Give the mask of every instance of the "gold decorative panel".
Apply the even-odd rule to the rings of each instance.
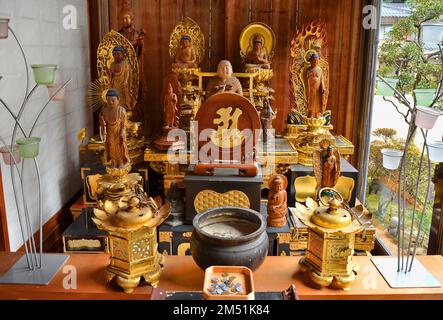
[[[129,261],[128,253],[126,249],[127,245],[127,241],[125,240],[114,237],[112,237],[111,240],[112,256],[118,259],[125,261]]]
[[[132,259],[130,259],[134,262],[139,261],[144,259],[148,259],[151,255],[151,251],[150,240],[149,238],[144,238],[132,243],[132,253],[131,251]]]
[[[217,207],[228,206],[234,206],[246,208],[250,208],[250,202],[248,196],[244,192],[237,190],[232,190],[228,192],[224,193],[219,193],[212,190],[204,190],[198,193],[194,201],[194,206],[197,213],[203,212],[211,208]]]

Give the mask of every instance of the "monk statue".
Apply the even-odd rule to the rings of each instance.
[[[111,76],[110,86],[115,89],[119,93],[120,97],[120,104],[130,111],[134,109],[136,102],[133,98],[130,93],[131,80],[131,69],[129,64],[126,58],[126,53],[123,47],[118,44],[113,50],[113,54],[114,60],[111,66],[110,72]]]
[[[240,82],[233,74],[233,69],[230,61],[226,60],[222,60],[218,65],[217,71],[218,75],[210,79],[207,86],[206,92],[207,98],[217,93],[226,92],[231,92],[243,95],[243,90]]]
[[[139,32],[135,29],[134,24],[134,13],[131,4],[126,0],[124,5],[123,3],[123,7],[119,14],[120,19],[122,27],[118,32],[123,35],[133,46],[139,60],[142,58],[143,48],[144,44],[145,30],[141,29]]]
[[[286,177],[281,175],[277,175],[273,177],[272,176],[270,184],[271,187],[269,191],[267,209],[268,216],[267,221],[268,226],[277,228],[282,227],[286,225],[287,201],[287,194],[285,189],[287,182]]]
[[[322,164],[321,187],[323,188],[327,187],[332,188],[334,187],[337,181],[337,175],[339,171],[337,161],[339,161],[333,153],[333,147],[329,146],[327,149],[326,155],[322,158]]]
[[[112,167],[122,169],[130,162],[128,152],[125,123],[127,118],[125,108],[121,106],[118,92],[114,89],[109,89],[106,95],[107,103],[100,114],[99,118],[100,128],[100,132],[105,145],[106,156]]]
[[[258,33],[253,36],[253,49],[249,51],[245,59],[245,64],[246,72],[253,72],[259,69],[271,69],[271,63],[269,60],[268,55],[264,46],[264,36]]]
[[[167,85],[167,90],[163,100],[164,106],[164,129],[167,130],[178,127],[179,119],[177,105],[178,99],[176,94],[174,93],[172,85],[169,81]]]
[[[263,144],[267,143],[270,132],[268,131],[271,129],[272,125],[272,121],[275,114],[270,105],[269,99],[265,98],[263,101],[263,108],[260,112],[260,118],[263,131]]]
[[[307,89],[307,104],[308,116],[314,118],[320,117],[324,113],[326,109],[327,99],[327,93],[324,81],[324,76],[322,68],[319,65],[319,61],[320,57],[318,53],[313,53],[310,58],[309,61],[311,65],[306,71]]]
[[[191,37],[186,34],[181,37],[180,43],[180,47],[178,48],[174,59],[173,68],[197,68],[197,57],[196,50],[192,44]]]

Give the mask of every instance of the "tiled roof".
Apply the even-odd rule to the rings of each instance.
[[[411,14],[411,9],[407,4],[403,3],[382,3],[382,9],[381,16],[384,17],[389,17],[398,18],[407,17]]]
[[[439,50],[439,48],[438,44],[434,43],[424,43],[424,48],[426,52],[430,52]]]

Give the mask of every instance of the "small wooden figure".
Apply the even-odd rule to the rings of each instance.
[[[287,201],[287,195],[286,191],[287,183],[287,178],[283,175],[279,174],[274,176],[270,179],[269,188],[269,192],[267,208],[268,217],[267,222],[268,226],[278,228],[282,227],[286,225]]]

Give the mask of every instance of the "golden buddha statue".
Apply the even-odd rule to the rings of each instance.
[[[270,191],[269,191],[267,208],[268,216],[267,222],[269,227],[282,227],[286,224],[287,202],[287,194],[286,192],[287,180],[285,176],[279,174],[271,178],[270,183]]]
[[[105,145],[105,149],[107,160],[111,162],[111,167],[121,169],[128,165],[130,161],[129,159],[126,135],[126,129],[125,125],[127,117],[125,109],[120,104],[119,93],[114,89],[109,89],[106,95],[107,103],[100,114],[99,118],[100,128],[100,132]]]
[[[253,48],[247,54],[245,60],[245,66],[246,72],[253,72],[262,69],[271,69],[271,62],[268,57],[268,55],[264,46],[264,36],[258,33],[253,36]]]
[[[196,50],[193,45],[190,35],[184,34],[180,40],[180,46],[177,50],[176,54],[174,58],[173,68],[197,68],[197,55]]]
[[[213,95],[217,93],[226,92],[231,92],[236,93],[243,96],[243,90],[240,82],[233,74],[233,69],[229,60],[223,60],[219,62],[217,70],[217,76],[210,79],[207,86],[206,93],[206,97],[208,98]]]
[[[313,118],[317,118],[321,116],[326,110],[327,100],[327,91],[325,85],[323,71],[319,64],[320,55],[316,53],[313,53],[310,58],[309,61],[311,65],[306,71],[307,93],[306,91],[307,99],[307,104],[308,116]]]
[[[131,96],[131,85],[132,79],[131,68],[126,58],[126,53],[123,47],[119,45],[114,47],[112,54],[113,54],[114,60],[111,65],[110,72],[111,77],[110,82],[110,87],[115,89],[119,94],[120,100],[120,104],[130,111],[133,110],[137,101]]]

